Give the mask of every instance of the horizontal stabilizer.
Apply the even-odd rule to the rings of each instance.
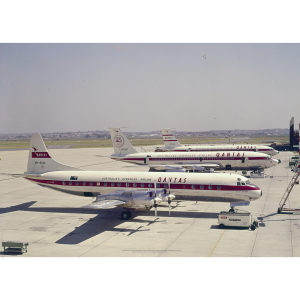
[[[23,174],[25,173],[21,174],[7,173],[1,173],[1,175],[6,175],[15,177],[19,177],[23,178],[26,177],[31,178],[35,178],[42,177],[42,175],[40,174]]]
[[[123,155],[118,156],[113,154],[114,155],[107,155],[109,156],[101,155],[94,155],[97,157],[114,158],[113,159],[118,161],[124,159],[124,157],[127,157]]]
[[[81,208],[88,208],[97,209],[109,207],[114,206],[125,204],[126,202],[118,200],[103,200],[97,201],[97,200],[95,201],[89,205],[84,206]]]

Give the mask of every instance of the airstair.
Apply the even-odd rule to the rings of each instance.
[[[298,165],[298,167],[295,172],[295,173],[290,182],[279,204],[278,213],[285,212],[285,211],[289,211],[293,212],[296,211],[300,211],[300,209],[287,208],[283,208],[283,207],[286,203],[291,192],[293,188],[296,183],[298,184],[299,183],[298,179],[300,175],[300,165]]]

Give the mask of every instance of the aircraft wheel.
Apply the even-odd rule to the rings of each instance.
[[[221,229],[224,229],[225,225],[224,227],[224,224],[219,224],[219,228]]]
[[[252,231],[256,229],[256,227],[253,223],[250,228],[251,228]]]
[[[126,220],[130,219],[131,215],[131,212],[129,211],[123,211],[121,214],[121,218],[122,220]]]

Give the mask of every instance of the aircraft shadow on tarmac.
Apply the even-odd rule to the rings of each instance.
[[[143,231],[149,231],[149,225],[160,222],[165,222],[168,220],[162,220],[159,218],[169,218],[169,211],[161,211],[158,209],[157,217],[153,220],[140,219],[139,216],[148,216],[152,218],[155,214],[154,210],[143,212],[133,212],[131,220],[120,220],[120,216],[122,208],[118,207],[111,209],[89,209],[79,208],[57,207],[30,207],[37,202],[36,201],[32,201],[26,203],[6,208],[0,208],[0,214],[18,211],[44,212],[49,213],[81,214],[92,215],[98,214],[97,215],[86,222],[61,238],[55,243],[62,244],[78,244],[97,235],[107,231],[122,233],[128,233],[127,236]],[[204,218],[215,219],[218,217],[218,213],[214,213],[197,211],[177,211],[171,210],[171,218]],[[124,223],[124,222],[144,224],[135,229],[125,228],[115,228]],[[173,209],[180,206],[177,204],[170,207]]]

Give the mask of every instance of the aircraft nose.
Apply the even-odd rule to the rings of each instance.
[[[254,191],[253,192],[252,196],[252,200],[256,200],[260,198],[262,195],[262,191],[260,188]]]

